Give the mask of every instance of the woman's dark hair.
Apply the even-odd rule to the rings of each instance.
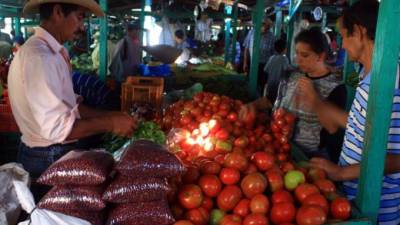
[[[183,30],[178,30],[176,31],[175,32],[175,36],[179,39],[184,39],[184,34]]]
[[[378,15],[379,7],[379,3],[375,0],[363,0],[357,2],[343,12],[343,14],[341,22],[343,26],[348,32],[349,36],[353,35],[354,29],[354,25],[358,25],[364,27],[367,31],[367,37],[374,41],[375,37],[376,30]]]
[[[328,42],[326,37],[321,31],[320,27],[313,27],[302,31],[296,36],[295,41],[296,44],[300,42],[308,44],[311,48],[314,53],[320,54],[325,53],[328,58],[329,51],[329,47]]]
[[[280,54],[283,53],[283,52],[286,48],[286,41],[282,39],[278,39],[280,40],[275,41],[274,46],[275,51]]]
[[[39,7],[40,20],[49,20],[53,12],[53,10],[56,5],[60,5],[61,7],[62,13],[63,11],[64,16],[68,16],[70,14],[74,11],[78,10],[79,6],[74,4],[60,3],[44,3],[46,4],[41,4]]]

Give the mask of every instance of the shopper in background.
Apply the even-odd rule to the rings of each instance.
[[[282,39],[278,39],[274,44],[275,54],[271,57],[267,63],[264,68],[264,72],[266,73],[268,78],[265,87],[265,91],[264,96],[267,96],[271,102],[275,102],[278,90],[278,87],[281,79],[285,77],[290,71],[295,69],[290,64],[287,56],[286,55],[287,49],[286,45],[286,41]]]
[[[71,67],[68,53],[62,44],[72,40],[84,21],[85,14],[88,10],[98,16],[105,16],[100,7],[94,0],[79,1],[75,0],[31,0],[24,5],[24,14],[40,13],[40,26],[36,29],[35,33],[22,47],[17,53],[10,67],[8,80],[9,94],[13,115],[22,134],[18,155],[18,160],[30,174],[33,179],[37,178],[51,164],[69,151],[74,149],[77,140],[96,134],[110,132],[123,136],[132,136],[136,121],[128,115],[118,112],[109,112],[94,110],[81,104],[81,99],[75,95],[71,78]],[[38,199],[47,189],[39,186],[36,190],[32,187],[35,195]]]
[[[267,76],[264,72],[264,68],[269,59],[274,53],[274,45],[275,39],[274,35],[270,30],[273,23],[268,17],[263,22],[261,33],[261,36],[259,50],[259,56],[258,79],[258,86],[261,92],[267,80]],[[249,65],[251,65],[253,53],[254,37],[254,29],[251,29],[247,35],[243,44],[244,48],[244,52],[243,71],[248,73],[249,69]]]
[[[138,73],[139,66],[141,62],[141,45],[139,37],[141,28],[140,23],[136,22],[134,23],[129,23],[127,26],[127,32],[126,36],[119,41],[116,46],[112,61],[109,67],[111,74],[115,77],[117,82],[121,83],[125,80],[127,76],[137,75]]]

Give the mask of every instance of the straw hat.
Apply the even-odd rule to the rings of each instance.
[[[81,6],[88,9],[90,11],[94,14],[99,17],[103,17],[104,13],[98,4],[95,0],[28,0],[25,5],[23,11],[24,14],[27,15],[38,13],[39,7],[39,5],[47,3],[62,3],[73,4]]]

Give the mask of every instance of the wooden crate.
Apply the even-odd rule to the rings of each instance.
[[[128,113],[134,102],[144,102],[152,104],[159,109],[161,109],[164,86],[164,79],[160,77],[128,77],[127,81],[121,85],[121,110]]]

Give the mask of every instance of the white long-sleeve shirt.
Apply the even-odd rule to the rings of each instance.
[[[62,51],[66,51],[64,47],[50,34],[45,29],[38,27],[35,32],[35,35],[28,40],[17,53],[10,67],[8,79],[9,93],[11,105],[14,117],[22,134],[22,142],[30,147],[46,147],[55,144],[64,143],[71,131],[75,120],[80,118],[77,100],[73,88],[70,66],[67,57],[62,55]]]

